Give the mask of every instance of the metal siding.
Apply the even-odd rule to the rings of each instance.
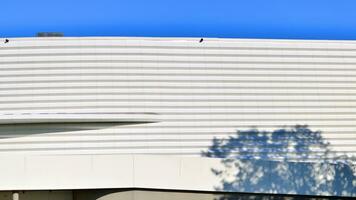
[[[331,151],[337,155],[356,155],[356,103],[356,43],[351,41],[305,41],[218,39],[205,39],[202,44],[195,39],[107,38],[18,38],[0,46],[0,114],[75,112],[115,112],[158,113],[159,123],[119,126],[102,129],[58,132],[49,132],[38,134],[25,134],[20,131],[11,132],[1,131],[0,154],[157,154],[199,156],[210,147],[214,137],[225,138],[235,134],[237,130],[256,128],[267,131],[299,124],[309,126],[312,130],[321,131],[321,135],[330,143]],[[293,151],[284,156],[293,156]]]

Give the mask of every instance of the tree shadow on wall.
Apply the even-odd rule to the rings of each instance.
[[[220,178],[221,183],[215,190],[223,191],[262,193],[294,194],[313,195],[352,196],[356,196],[355,159],[348,156],[341,156],[336,154],[332,151],[331,146],[326,140],[322,138],[321,132],[311,130],[306,126],[296,125],[294,127],[272,131],[261,131],[254,129],[243,131],[237,131],[237,135],[224,139],[220,139],[214,138],[212,145],[203,155],[207,157],[222,158],[221,167],[212,170],[213,173]],[[224,197],[223,199],[239,199],[236,197]]]

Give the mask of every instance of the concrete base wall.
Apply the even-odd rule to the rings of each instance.
[[[71,191],[28,191],[24,192],[19,192],[19,200],[73,200],[73,192]],[[12,200],[12,192],[0,192],[0,200]]]

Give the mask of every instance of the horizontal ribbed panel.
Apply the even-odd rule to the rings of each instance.
[[[356,49],[356,43],[351,41],[305,41],[217,39],[207,39],[201,44],[195,39],[107,38],[18,38],[0,47],[0,115],[35,113],[155,113],[158,123],[116,125],[93,128],[83,124],[45,127],[45,125],[16,127],[8,125],[0,127],[0,153],[45,154],[159,154],[199,156],[213,145],[213,138],[226,139],[230,136],[246,140],[234,149],[246,148],[252,150],[232,152],[233,156],[242,157],[267,154],[271,157],[301,159],[302,152],[310,155],[307,159],[330,158],[342,155],[356,155]],[[272,132],[279,129],[289,130],[298,124],[305,125],[314,132],[320,134],[319,142],[312,143],[317,135],[309,135],[308,150],[293,148],[286,150],[286,144],[291,145],[289,136],[280,137],[271,144],[235,135],[239,131],[253,129]]]

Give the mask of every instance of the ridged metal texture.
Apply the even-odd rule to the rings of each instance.
[[[145,38],[92,38],[15,38],[0,46],[0,115],[51,113],[154,113],[160,121],[155,123],[117,124],[94,128],[86,125],[74,124],[50,125],[46,124],[28,125],[8,125],[0,127],[0,154],[157,154],[199,156],[211,146],[213,138],[225,138],[236,135],[237,131],[253,129],[271,131],[299,125],[307,125],[312,131],[320,131],[320,135],[327,145],[329,155],[355,155],[356,149],[356,41],[294,41],[272,40],[206,39],[201,43],[195,38],[182,39],[170,38],[165,39]],[[317,154],[324,150],[320,143],[314,143],[307,154]],[[297,155],[296,148],[279,154],[277,149],[278,158]],[[253,155],[255,150],[234,153],[241,158],[247,155]],[[256,150],[263,151],[274,146],[263,145]],[[252,141],[241,141],[247,145]]]

